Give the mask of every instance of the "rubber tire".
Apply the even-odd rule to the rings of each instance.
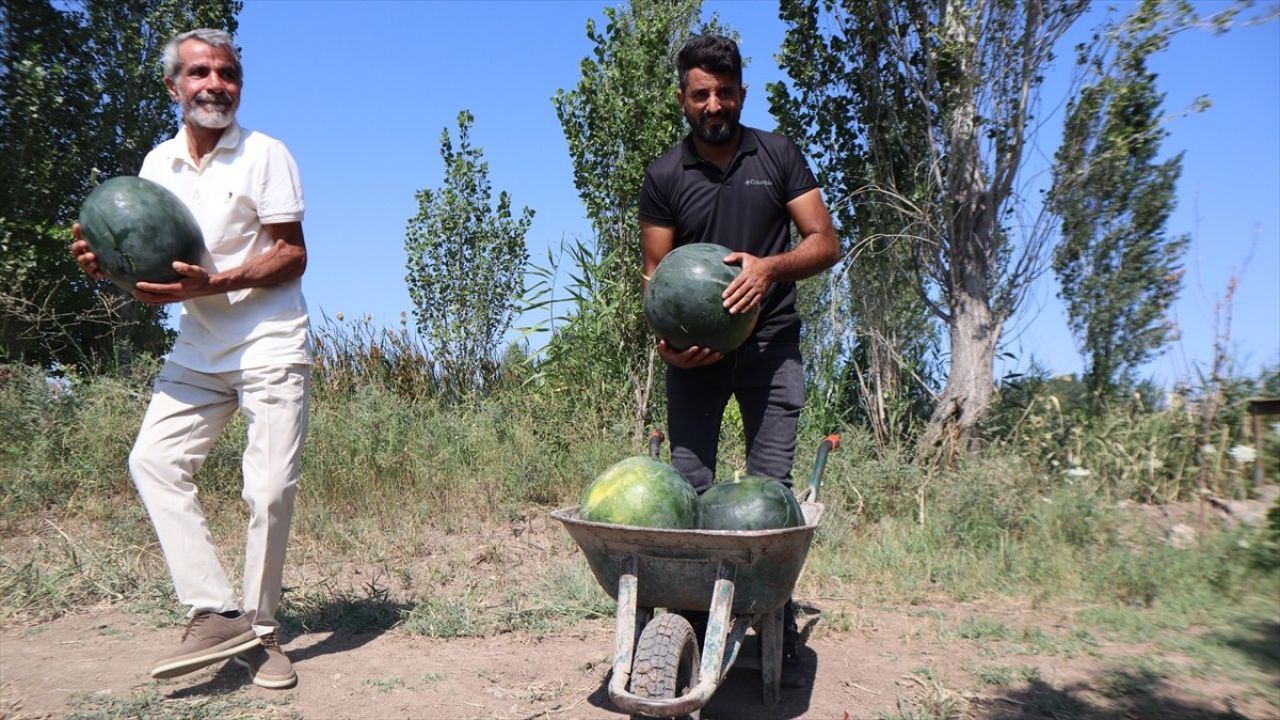
[[[649,699],[673,699],[685,693],[698,683],[700,671],[700,653],[697,637],[690,623],[679,614],[667,612],[652,619],[645,627],[637,644],[631,679],[631,693]],[[696,719],[698,713],[681,717]],[[632,719],[649,717],[636,715]]]

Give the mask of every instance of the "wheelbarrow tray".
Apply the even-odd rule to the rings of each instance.
[[[734,615],[758,615],[781,608],[791,596],[825,506],[816,502],[802,502],[801,507],[806,524],[794,528],[754,531],[725,531],[645,528],[592,522],[580,519],[577,506],[564,507],[550,514],[563,524],[583,552],[598,583],[617,601],[623,564],[629,557],[636,564],[637,606],[675,610],[707,611],[724,560],[736,567],[735,589],[731,611]]]

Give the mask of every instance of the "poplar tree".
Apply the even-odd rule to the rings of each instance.
[[[871,23],[875,9],[867,4],[847,3],[841,6],[784,1],[779,12],[790,28],[777,59],[790,81],[768,85],[771,109],[780,122],[778,131],[800,143],[812,161],[846,256],[824,292],[806,292],[806,302],[817,310],[806,314],[806,355],[813,359],[814,410],[865,422],[882,448],[906,437],[919,420],[929,417],[928,396],[938,341],[937,326],[917,288],[910,245],[895,234],[896,212],[867,192],[867,185],[882,179],[887,187],[911,184],[925,155],[922,100],[904,85],[892,82],[877,60],[866,58],[854,59],[846,36],[818,31],[824,18],[835,13],[843,24]],[[877,117],[873,133],[853,121],[855,117]]]
[[[441,131],[440,152],[445,167],[444,182],[438,189],[423,189],[416,194],[419,210],[408,222],[405,240],[407,283],[418,327],[431,345],[436,367],[447,389],[459,395],[481,390],[494,380],[499,367],[499,346],[516,313],[519,299],[524,291],[524,275],[528,259],[525,238],[535,213],[527,207],[515,218],[509,193],[501,191],[495,205],[483,150],[470,144],[470,131],[475,118],[465,109],[458,114],[458,136],[456,148],[447,128]]]
[[[1059,38],[1088,6],[1082,0],[782,0],[780,14],[789,25],[784,52],[788,74],[797,82],[797,95],[783,86],[774,91],[775,106],[807,105],[812,115],[802,125],[811,132],[810,151],[819,156],[842,157],[846,171],[863,177],[846,181],[876,206],[874,227],[861,227],[903,247],[914,273],[916,293],[925,307],[947,327],[948,375],[920,443],[925,454],[947,460],[972,444],[995,399],[994,359],[1004,326],[1044,264],[1049,224],[1024,204],[1018,189],[1040,84]],[[819,82],[832,84],[818,105],[804,92]]]
[[[1181,152],[1161,162],[1158,157],[1162,140],[1167,136],[1160,111],[1164,96],[1156,89],[1156,75],[1147,68],[1147,59],[1167,46],[1167,34],[1160,28],[1157,0],[1145,0],[1133,15],[1082,52],[1081,63],[1094,78],[1068,105],[1063,144],[1057,154],[1051,199],[1062,219],[1062,240],[1053,257],[1053,267],[1060,284],[1059,294],[1066,306],[1069,324],[1087,361],[1083,380],[1095,402],[1106,399],[1133,383],[1133,373],[1171,337],[1167,313],[1181,288],[1181,261],[1190,239],[1186,235],[1171,237],[1165,232],[1168,219],[1175,207],[1175,187],[1181,172]]]
[[[558,380],[578,389],[588,388],[601,394],[606,403],[630,405],[638,434],[652,410],[649,400],[655,395],[655,341],[641,310],[641,247],[637,213],[639,192],[647,166],[680,141],[688,129],[676,99],[678,77],[673,58],[689,37],[706,32],[727,33],[715,20],[699,24],[701,0],[635,0],[623,6],[604,8],[605,26],[588,19],[585,32],[594,46],[592,54],[582,59],[580,80],[574,89],[557,91],[553,99],[573,164],[575,185],[592,225],[593,239],[571,247],[571,258],[576,265],[572,295],[573,312],[549,344],[548,356]]]

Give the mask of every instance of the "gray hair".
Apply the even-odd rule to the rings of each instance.
[[[243,79],[243,71],[239,53],[230,34],[223,30],[208,28],[201,28],[179,34],[168,42],[163,48],[162,63],[164,79],[175,79],[181,70],[181,60],[178,53],[179,46],[188,39],[194,39],[205,43],[211,46],[228,51],[233,58],[238,75]]]

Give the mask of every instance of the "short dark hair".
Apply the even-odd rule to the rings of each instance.
[[[741,85],[742,79],[742,61],[737,43],[730,38],[718,35],[700,35],[692,38],[686,42],[677,54],[676,63],[679,75],[679,86],[681,90],[686,88],[689,70],[697,68],[709,73],[720,74],[731,74]]]

